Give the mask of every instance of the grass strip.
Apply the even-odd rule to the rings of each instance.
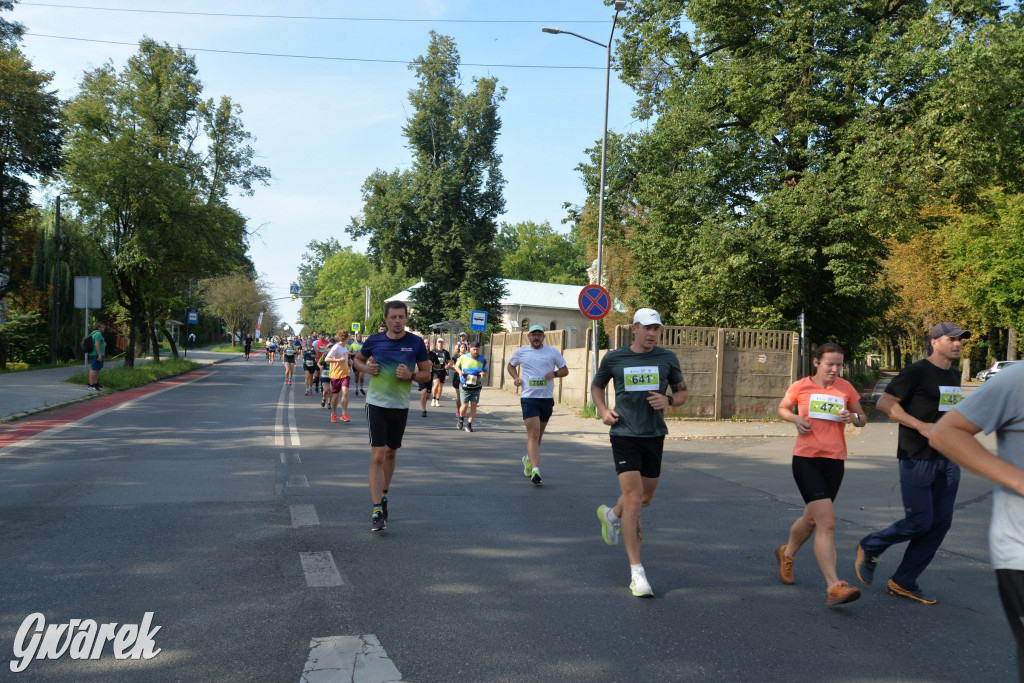
[[[106,389],[123,390],[146,385],[162,378],[181,374],[202,367],[202,364],[182,359],[169,359],[156,363],[150,362],[131,368],[121,366],[102,370],[99,375],[99,384]],[[73,375],[65,381],[84,385],[88,385],[88,375],[84,372]]]

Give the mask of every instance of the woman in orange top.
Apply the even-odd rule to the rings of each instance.
[[[804,513],[791,527],[788,543],[777,547],[775,551],[779,579],[785,584],[793,584],[793,559],[803,544],[814,534],[813,549],[820,568],[827,582],[827,605],[836,605],[854,601],[860,597],[860,591],[838,578],[836,570],[836,553],[834,539],[834,502],[842,481],[847,453],[844,431],[847,423],[862,427],[866,418],[859,401],[859,394],[849,382],[839,377],[844,357],[843,349],[836,343],[825,343],[814,350],[814,374],[793,383],[778,406],[778,416],[796,425],[797,435],[792,464],[794,478],[805,503]]]

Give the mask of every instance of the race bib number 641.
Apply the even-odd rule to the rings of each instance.
[[[658,391],[660,385],[659,366],[638,366],[624,368],[624,387],[626,391]]]

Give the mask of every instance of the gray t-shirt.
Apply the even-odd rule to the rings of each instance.
[[[958,404],[955,410],[986,434],[996,431],[999,457],[1024,470],[1024,363],[1019,363],[1002,370],[993,378]],[[990,558],[993,569],[1007,569],[1024,571],[1024,496],[1000,485],[995,485],[989,534]]]
[[[665,395],[667,389],[683,381],[679,361],[673,352],[657,346],[647,353],[634,353],[629,346],[623,346],[604,355],[594,379],[594,385],[604,388],[610,381],[614,381],[615,397],[615,411],[619,416],[618,422],[610,427],[610,434],[615,436],[650,437],[665,436],[668,432],[663,412],[652,409],[647,400],[651,390]]]

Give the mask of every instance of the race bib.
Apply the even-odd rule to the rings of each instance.
[[[465,382],[466,386],[474,387],[478,385],[479,379],[479,375],[466,375]]]
[[[939,386],[939,404],[938,411],[945,412],[950,410],[956,406],[962,398],[962,391],[961,387],[953,386]]]
[[[838,414],[845,408],[845,398],[826,394],[812,394],[809,401],[808,416],[810,418],[820,419],[839,422],[841,419]]]
[[[624,387],[626,391],[658,391],[660,386],[659,367],[655,366],[624,367]]]
[[[547,380],[543,378],[539,379],[529,379],[528,386],[534,388],[543,388],[547,386]]]
[[[314,366],[314,361],[312,360],[307,359],[306,361],[305,359],[305,365],[308,367],[310,367]]]

